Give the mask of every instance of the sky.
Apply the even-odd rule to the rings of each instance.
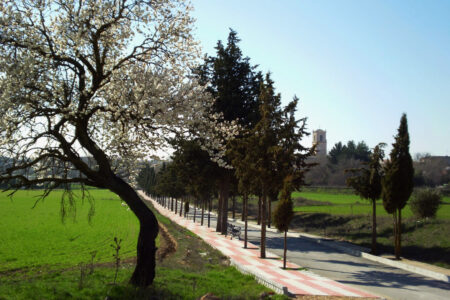
[[[297,113],[298,118],[306,117],[309,131],[320,129],[327,131],[328,152],[336,142],[364,141],[372,148],[381,141],[389,144],[385,151],[390,151],[403,113],[407,114],[411,142],[410,154],[429,153],[433,155],[450,155],[450,1],[388,0],[354,1],[316,0],[312,1],[290,0],[273,1],[269,0],[192,0],[196,22],[195,36],[200,42],[204,53],[215,55],[215,47],[218,40],[226,41],[230,28],[237,31],[243,55],[249,57],[252,65],[258,65],[262,73],[271,72],[277,92],[281,93],[284,105],[296,95],[300,100]],[[304,145],[310,145],[313,139],[309,137],[304,140]]]

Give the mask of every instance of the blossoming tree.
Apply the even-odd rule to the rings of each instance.
[[[0,7],[0,75],[0,155],[9,161],[1,170],[0,181],[7,182],[12,190],[40,185],[45,186],[44,197],[54,188],[69,188],[72,183],[110,189],[124,200],[141,223],[137,247],[137,264],[130,282],[137,286],[146,286],[152,283],[155,275],[155,239],[158,233],[158,225],[155,216],[140,199],[130,184],[120,176],[119,171],[127,170],[132,173],[134,163],[163,145],[169,132],[189,130],[194,123],[199,132],[210,128],[204,119],[204,112],[211,107],[210,100],[189,73],[198,59],[197,46],[190,33],[193,21],[189,14],[191,8],[180,0],[136,0],[70,1],[15,0],[1,2]],[[217,147],[220,143],[212,138],[205,138]]]

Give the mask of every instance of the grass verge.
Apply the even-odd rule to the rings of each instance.
[[[225,299],[258,299],[260,294],[270,290],[258,284],[251,276],[243,275],[229,265],[228,259],[191,233],[157,214],[158,220],[163,223],[177,242],[177,251],[162,262],[157,262],[156,277],[153,285],[146,289],[136,289],[127,283],[134,269],[135,246],[137,235],[137,220],[120,202],[113,194],[107,191],[92,190],[96,213],[90,224],[83,216],[89,208],[80,203],[75,222],[68,220],[63,225],[59,215],[61,193],[56,192],[33,209],[35,191],[21,191],[11,200],[2,193],[0,199],[1,238],[0,245],[0,299],[169,299],[196,299],[209,292]],[[116,271],[112,255],[114,251],[110,246],[114,235],[124,239],[120,254],[121,262],[117,278],[114,282]],[[96,251],[102,255],[92,258],[91,251]],[[275,295],[273,299],[286,299],[286,297]]]

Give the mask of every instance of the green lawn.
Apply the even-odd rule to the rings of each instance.
[[[156,213],[158,220],[165,225],[178,244],[176,253],[170,255],[163,262],[157,261],[156,276],[153,285],[145,289],[137,289],[127,283],[134,269],[135,249],[139,227],[136,217],[121,202],[116,195],[108,191],[93,189],[89,191],[94,200],[95,212],[90,224],[87,219],[90,208],[89,201],[77,199],[76,218],[68,217],[62,224],[60,215],[62,191],[53,191],[49,197],[32,208],[40,191],[18,191],[11,200],[6,193],[0,193],[0,299],[136,299],[198,299],[209,291],[224,299],[258,299],[259,294],[269,290],[255,281],[251,276],[241,274],[233,267],[228,266],[227,258],[203,242],[199,237]],[[122,239],[120,254],[121,261],[116,282],[114,284],[115,271],[112,245],[114,237]],[[287,297],[278,295],[273,299],[287,299]],[[157,245],[162,244],[158,236]]]
[[[294,192],[292,195],[293,199],[300,197],[310,200],[332,204],[330,205],[318,205],[296,206],[293,210],[301,212],[309,212],[326,213],[338,215],[371,215],[372,209],[370,202],[356,195],[320,192]],[[443,197],[443,203],[437,213],[437,219],[443,219],[450,220],[450,197]],[[388,216],[387,212],[383,209],[382,200],[377,200],[377,216]],[[402,216],[406,218],[414,216],[408,205],[402,210]]]
[[[76,216],[68,216],[63,224],[60,215],[62,191],[54,191],[45,200],[40,202],[33,208],[38,195],[41,191],[25,191],[19,191],[10,199],[5,192],[0,194],[0,271],[11,269],[38,267],[48,265],[69,266],[82,262],[90,261],[95,252],[95,262],[111,261],[112,251],[111,244],[115,237],[122,239],[121,252],[123,258],[136,256],[136,245],[139,228],[137,219],[131,211],[127,210],[116,195],[106,190],[90,190],[89,192],[94,199],[93,203],[96,212],[89,223],[88,214],[90,206],[89,201],[77,199]],[[79,192],[75,194],[81,196]]]

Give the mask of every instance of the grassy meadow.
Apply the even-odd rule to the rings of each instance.
[[[338,215],[372,215],[372,209],[371,202],[353,194],[335,192],[319,191],[314,191],[294,192],[291,198],[296,199],[301,198],[317,202],[317,203],[310,202],[303,205],[297,205],[294,210],[297,211],[313,213],[324,213]],[[442,204],[437,212],[436,219],[450,220],[450,197],[443,197]],[[384,210],[381,199],[377,201],[377,216],[389,216],[389,214]],[[402,217],[409,218],[414,216],[408,204],[402,211]]]
[[[370,248],[371,242],[371,225],[372,207],[370,202],[348,192],[352,190],[307,189],[303,191],[293,193],[295,216],[291,224],[292,229],[350,241],[357,244]],[[408,204],[402,211],[403,226],[402,235],[402,253],[404,257],[429,263],[450,269],[450,197],[444,197],[435,219],[420,220],[414,217]],[[377,201],[377,216],[378,248],[380,253],[393,254],[393,240],[392,217],[384,210],[381,199]]]
[[[90,196],[94,199],[91,204],[87,198],[82,201],[80,192],[75,191],[76,199],[76,210],[69,214],[62,221],[61,214],[61,201],[62,191],[54,191],[46,199],[36,202],[41,191],[20,190],[10,199],[5,192],[0,195],[0,213],[1,217],[0,228],[0,271],[15,269],[70,266],[82,262],[90,261],[94,255],[95,262],[104,262],[112,260],[112,245],[114,237],[121,239],[121,254],[123,258],[133,257],[137,254],[135,249],[139,229],[138,222],[134,214],[121,204],[117,195],[105,190],[89,190]],[[89,223],[88,216],[92,204],[95,212]]]
[[[76,213],[69,214],[62,223],[61,216],[61,201],[62,191],[54,191],[46,199],[35,204],[40,191],[19,191],[10,199],[5,192],[0,194],[0,299],[163,299],[196,299],[209,292],[224,298],[243,299],[257,299],[261,293],[270,290],[258,284],[251,276],[243,275],[229,265],[228,259],[187,230],[176,225],[154,211],[158,219],[168,230],[177,243],[177,251],[162,261],[157,261],[156,277],[153,285],[145,289],[136,289],[127,283],[134,269],[137,237],[139,228],[137,218],[121,202],[117,196],[106,190],[90,189],[91,200],[81,200],[80,193],[76,191]],[[114,250],[111,246],[115,237],[122,240],[120,252],[120,267],[116,269],[113,256]],[[88,216],[92,204],[95,209],[95,213],[89,223]],[[164,241],[158,237],[157,244],[163,249]],[[275,296],[274,299],[285,299],[285,296]]]

